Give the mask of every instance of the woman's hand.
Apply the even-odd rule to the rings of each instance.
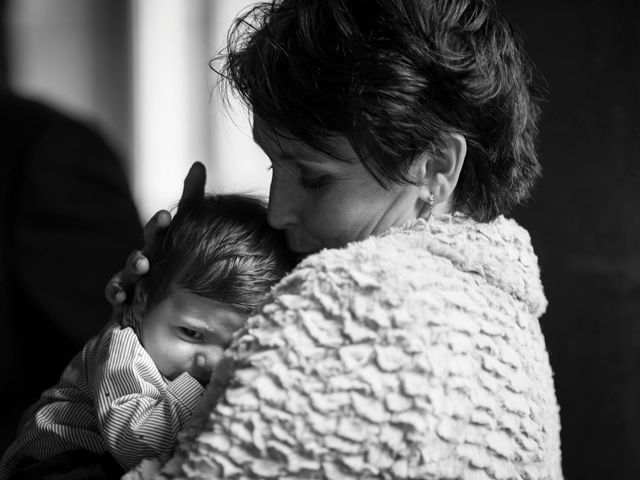
[[[165,210],[159,210],[144,227],[144,238],[145,244],[141,250],[134,250],[128,257],[124,268],[112,277],[105,288],[105,295],[107,299],[114,307],[114,316],[119,313],[123,305],[130,297],[130,293],[140,277],[148,272],[150,266],[147,256],[157,242],[163,231],[171,223],[171,214]],[[194,162],[185,178],[183,190],[178,209],[188,206],[204,196],[204,188],[206,180],[206,170],[203,164],[199,162]]]

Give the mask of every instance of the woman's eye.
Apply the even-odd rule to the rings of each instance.
[[[186,337],[192,340],[199,340],[203,338],[203,336],[200,332],[184,327],[180,327],[180,332]]]
[[[322,176],[314,178],[310,178],[298,177],[298,183],[301,188],[313,191],[317,191],[327,184],[328,180],[328,176]]]

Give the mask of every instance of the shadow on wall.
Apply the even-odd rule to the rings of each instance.
[[[8,80],[7,53],[7,47],[6,49],[7,41],[6,14],[7,8],[7,0],[0,0],[0,88],[5,88]]]
[[[543,108],[540,152],[545,174],[530,206],[517,212],[516,217],[530,232],[541,263],[543,281],[549,300],[549,308],[542,322],[555,373],[556,388],[561,408],[564,476],[569,480],[640,478],[640,458],[636,451],[640,434],[640,214],[637,209],[640,204],[640,69],[640,3],[621,1],[550,1],[501,0],[501,9],[523,30],[527,48],[546,80],[548,90]]]
[[[70,359],[107,321],[111,310],[103,295],[103,289],[110,276],[119,269],[131,249],[142,244],[142,228],[131,196],[121,160],[96,129],[42,104],[19,97],[7,90],[6,13],[7,0],[0,0],[1,25],[0,32],[0,123],[3,127],[3,141],[0,165],[0,362],[6,370],[0,382],[2,412],[0,427],[0,452],[4,451],[15,435],[15,430],[22,411],[39,397],[41,392],[54,384]]]
[[[0,424],[0,450],[4,450],[15,435],[15,430],[22,411],[39,397],[40,393],[55,383],[65,366],[89,338],[98,332],[108,319],[111,310],[102,293],[110,276],[120,268],[131,249],[142,244],[142,231],[120,160],[97,131],[41,104],[20,98],[8,92],[0,93],[0,121],[4,130],[3,154],[0,166],[0,321],[0,362],[7,370],[0,381],[0,392],[11,392],[2,396],[3,418]]]
[[[21,412],[47,388],[53,385],[70,359],[108,320],[110,309],[102,294],[108,278],[120,268],[129,251],[142,243],[142,231],[120,160],[95,130],[41,104],[25,100],[8,92],[0,93],[0,122],[3,126],[3,152],[0,175],[0,328],[0,361],[9,371],[0,381],[0,391],[5,392],[2,402],[3,411],[0,429],[0,450],[4,450],[13,438]]]

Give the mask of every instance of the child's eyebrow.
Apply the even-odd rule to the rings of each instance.
[[[183,323],[186,327],[212,339],[214,343],[222,345],[228,342],[228,340],[233,334],[234,330],[229,327],[225,327],[224,325],[220,325],[219,328],[213,327],[197,321],[195,322],[188,321]]]
[[[204,333],[215,333],[221,329],[208,325],[207,323],[189,318],[183,318],[181,323],[190,329],[198,331]]]
[[[222,323],[216,327],[204,326],[202,329],[203,332],[213,335],[218,335],[222,334],[231,333],[236,330],[231,325]]]
[[[232,332],[239,328],[237,318],[226,315],[221,315],[216,318],[215,325],[212,325],[205,321],[195,317],[190,317],[186,316],[182,317],[182,321],[187,324],[189,328],[206,333],[217,334],[221,332],[227,333],[228,332]]]

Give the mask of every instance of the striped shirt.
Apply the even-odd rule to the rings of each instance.
[[[111,322],[78,353],[64,371],[58,384],[43,393],[37,403],[29,409],[30,413],[17,438],[5,453],[0,462],[0,480],[11,475],[20,461],[27,457],[42,460],[63,452],[82,449],[98,453],[110,452],[123,468],[128,469],[138,464],[142,459],[169,452],[173,449],[179,430],[191,416],[204,390],[197,380],[185,372],[170,383],[163,377],[142,345],[133,329]]]

